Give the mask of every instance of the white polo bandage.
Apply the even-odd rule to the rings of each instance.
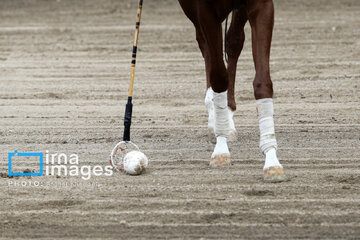
[[[214,93],[211,87],[209,88],[208,88],[206,93],[205,100],[205,104],[208,109],[211,105],[212,108],[213,104],[213,93]]]
[[[216,137],[228,137],[230,133],[230,123],[229,119],[228,108],[227,91],[220,93],[213,92],[213,99],[215,114],[215,133]]]
[[[214,119],[214,110],[213,97],[213,93],[214,93],[211,87],[208,89],[206,93],[205,100],[205,105],[207,109],[208,113],[208,128],[212,130],[214,130],[214,124],[215,126]]]
[[[259,122],[260,136],[260,142],[259,146],[262,153],[264,154],[272,148],[277,149],[277,143],[275,135],[274,123],[274,119],[273,117],[274,113],[273,100],[272,98],[263,98],[265,99],[260,99],[256,101],[257,109],[257,113]]]

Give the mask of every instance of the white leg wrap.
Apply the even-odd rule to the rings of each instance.
[[[233,119],[234,114],[234,110],[233,112],[230,107],[228,107],[229,121],[229,125],[231,133],[235,133],[237,132],[235,126]]]
[[[213,98],[215,114],[215,133],[216,137],[220,137],[219,136],[227,138],[229,136],[230,132],[230,123],[228,110],[227,91],[220,93],[213,92]]]
[[[272,98],[266,98],[262,99],[256,100],[258,118],[259,122],[260,134],[260,142],[259,146],[262,153],[265,154],[272,148],[276,150],[277,148],[277,142],[275,137],[274,122],[274,117],[273,119],[274,111],[273,102]]]
[[[207,109],[208,113],[208,129],[214,131],[215,126],[214,113],[213,92],[214,93],[211,87],[207,90],[205,98],[205,105]]]
[[[208,129],[215,133],[215,121],[214,104],[213,100],[214,96],[214,92],[211,87],[207,90],[205,98],[205,105],[208,112]],[[229,106],[228,109],[229,121],[230,135],[233,134],[236,136],[236,131],[237,133],[233,119],[234,114],[234,110],[233,112]]]

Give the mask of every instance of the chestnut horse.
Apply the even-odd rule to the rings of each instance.
[[[184,12],[194,25],[196,30],[196,39],[205,61],[207,88],[205,103],[209,114],[208,127],[214,131],[217,140],[215,148],[211,158],[210,165],[215,166],[230,164],[230,154],[227,144],[228,137],[236,131],[232,117],[236,107],[234,96],[234,90],[237,62],[243,48],[245,37],[244,27],[247,21],[250,22],[252,33],[252,48],[254,64],[256,72],[253,83],[260,129],[260,149],[265,156],[264,181],[283,181],[285,177],[282,166],[279,162],[276,155],[277,143],[275,136],[273,113],[273,89],[270,74],[269,63],[271,43],[274,20],[274,8],[272,0],[178,0]],[[225,51],[228,57],[228,65],[226,66],[223,59],[222,23],[232,11],[232,17],[231,24],[226,34],[226,47]]]

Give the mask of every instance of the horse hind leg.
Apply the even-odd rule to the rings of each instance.
[[[239,10],[234,10],[232,14],[232,18],[230,26],[228,31],[226,34],[226,53],[228,57],[228,65],[227,67],[229,83],[228,88],[228,109],[230,121],[230,125],[231,133],[230,132],[229,140],[237,139],[237,133],[233,119],[233,116],[236,109],[236,104],[234,94],[235,89],[236,71],[238,59],[240,55],[244,45],[245,37],[244,27],[247,21],[247,17],[246,10],[243,5]]]

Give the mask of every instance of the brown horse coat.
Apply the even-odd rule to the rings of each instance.
[[[234,9],[234,0],[178,0],[186,15],[192,22],[196,29],[196,38],[205,61],[207,83],[207,87],[212,87],[215,92],[222,92],[228,90],[228,105],[232,110],[236,110],[236,104],[234,98],[234,91],[237,62],[242,50],[245,38],[244,27],[247,21],[249,21],[252,29],[252,48],[255,68],[256,72],[253,83],[254,89],[254,94],[256,99],[271,98],[273,94],[272,83],[270,76],[269,61],[272,35],[274,20],[274,9],[272,0],[239,0],[239,5],[238,9]],[[228,56],[228,66],[225,66],[223,56],[222,23],[232,10],[233,12],[231,24],[227,33],[226,52]]]

